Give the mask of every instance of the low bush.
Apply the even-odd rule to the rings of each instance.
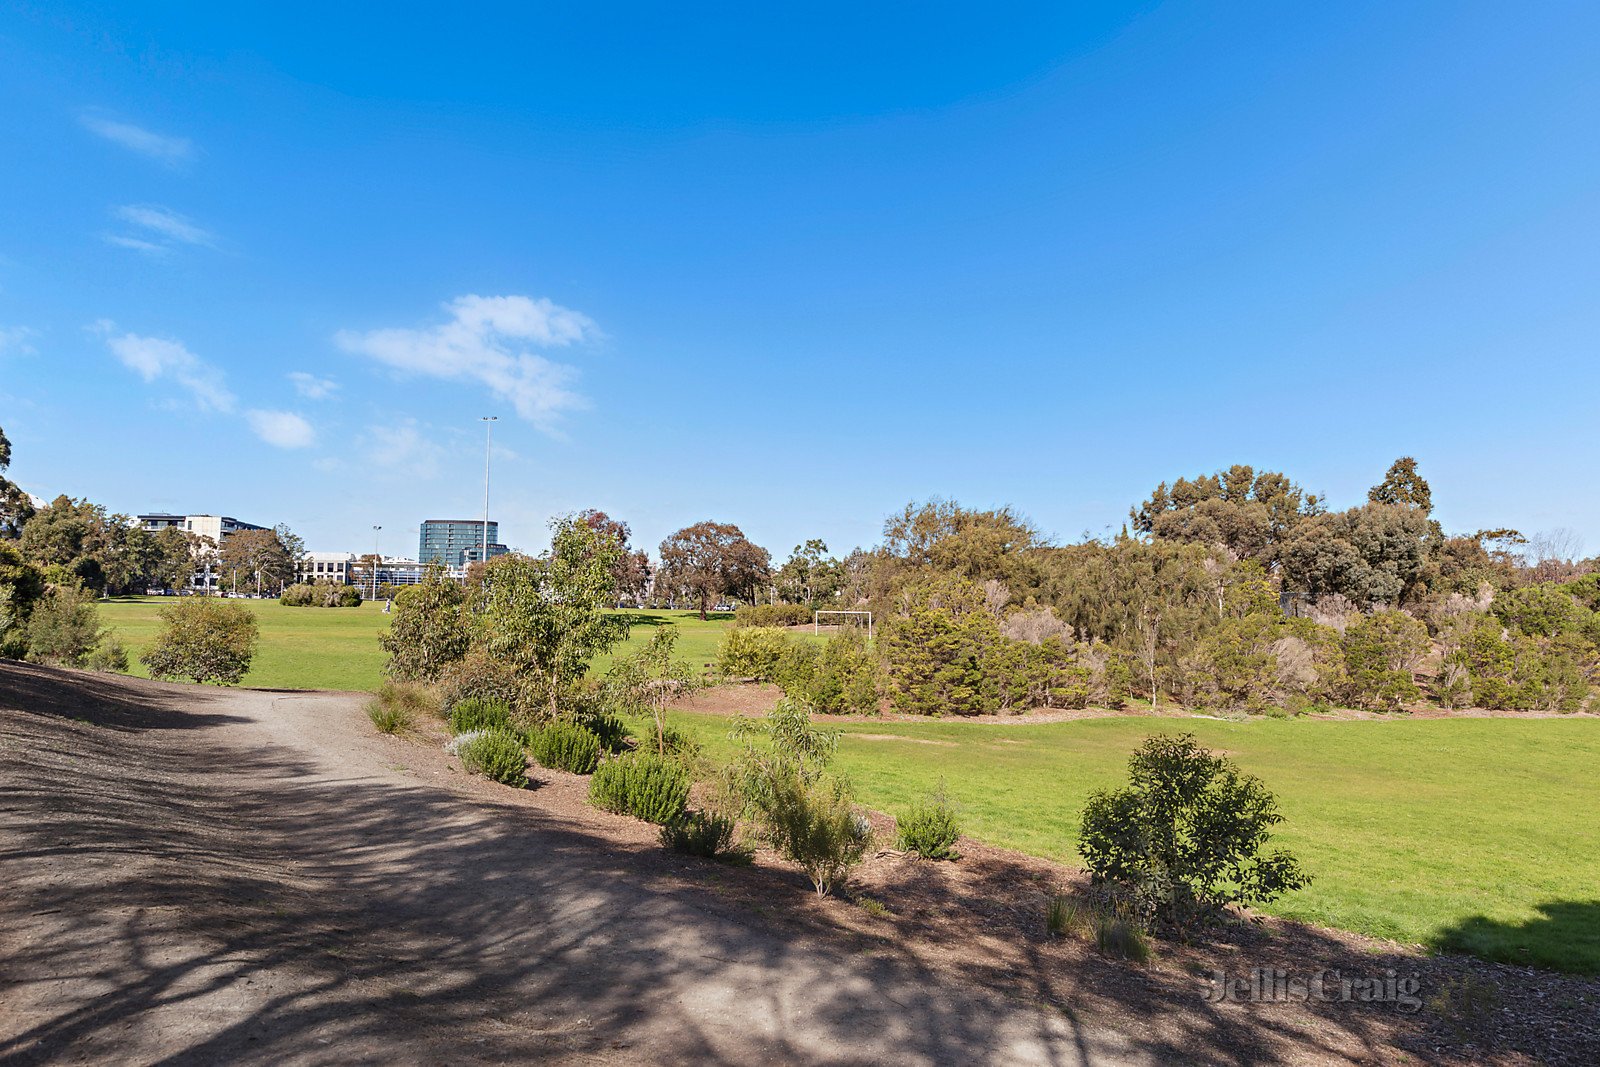
[[[780,662],[793,640],[787,632],[780,628],[768,626],[751,626],[729,630],[724,637],[718,652],[717,670],[723,677],[764,681],[772,680]]]
[[[862,859],[872,840],[870,823],[857,815],[844,781],[836,779],[809,781],[798,772],[773,775],[766,784],[765,795],[758,798],[757,819],[763,835],[785,858],[799,865],[811,880],[819,898],[827,895]]]
[[[571,721],[557,721],[529,732],[529,747],[536,761],[546,767],[581,775],[592,774],[599,762],[602,746],[600,738],[588,728]]]
[[[527,759],[521,739],[509,731],[498,729],[473,731],[473,737],[457,747],[457,754],[467,772],[481,774],[495,781],[520,788],[526,786]]]
[[[102,636],[93,592],[75,585],[51,585],[34,604],[26,628],[27,658],[32,661],[71,667],[82,667]]]
[[[1084,916],[1082,908],[1071,897],[1059,894],[1051,897],[1047,905],[1046,916],[1047,931],[1054,937],[1068,937],[1078,932],[1084,927]]]
[[[465,699],[477,699],[501,702],[514,709],[522,704],[524,688],[522,681],[512,669],[477,650],[462,658],[449,663],[439,671],[436,682],[442,708],[447,712]]]
[[[589,795],[590,802],[605,810],[664,825],[682,816],[685,810],[691,783],[687,772],[679,761],[647,751],[640,751],[606,761],[598,766],[592,777]]]
[[[402,705],[386,703],[378,697],[368,701],[366,710],[368,717],[378,731],[385,734],[396,734],[409,729],[414,725],[414,716],[410,710]]]
[[[427,714],[437,709],[436,697],[425,687],[416,683],[394,682],[385,682],[379,688],[374,698],[367,706],[367,713],[376,728],[383,733],[394,734],[411,728],[420,716]]]
[[[313,583],[300,583],[286,587],[280,596],[280,605],[298,607],[358,607],[363,602],[360,590],[355,586],[326,580]]]
[[[662,825],[660,838],[663,845],[673,851],[708,858],[748,858],[749,853],[735,846],[736,823],[733,818],[713,812],[687,811],[681,816]]]
[[[484,730],[496,730],[509,731],[511,727],[511,706],[500,700],[472,697],[456,702],[449,714],[449,729],[454,734]]]
[[[773,678],[788,697],[802,702],[821,713],[874,715],[880,710],[881,670],[878,658],[860,631],[843,631],[821,643],[791,641],[774,670]]]
[[[259,628],[254,613],[242,603],[209,596],[188,596],[161,610],[162,627],[152,647],[140,657],[152,677],[160,679],[186,678],[197,683],[237,684],[248,671],[259,639]]]
[[[902,850],[914,852],[926,859],[958,859],[954,847],[960,835],[959,819],[941,783],[939,789],[905,812],[896,816],[897,844]]]
[[[129,668],[129,659],[125,648],[119,639],[113,636],[106,635],[89,654],[85,661],[85,666],[92,671],[107,673],[126,673]]]
[[[1149,961],[1151,953],[1148,937],[1128,910],[1114,907],[1096,910],[1091,920],[1091,929],[1097,950],[1107,956],[1143,964]]]
[[[743,605],[734,610],[734,627],[783,627],[813,623],[813,611],[809,606],[798,604],[775,604],[771,605]]]

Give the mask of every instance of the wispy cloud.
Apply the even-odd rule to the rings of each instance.
[[[438,475],[443,450],[416,420],[408,418],[395,423],[371,425],[367,428],[363,441],[365,457],[372,465],[416,478],[430,479]]]
[[[321,378],[306,372],[296,371],[288,374],[288,378],[293,384],[296,391],[299,395],[308,399],[317,400],[328,399],[338,388],[338,383],[331,379]]]
[[[190,139],[157,133],[134,124],[114,119],[100,113],[89,111],[78,115],[83,128],[110,142],[173,167],[187,161],[194,156],[194,148]]]
[[[467,294],[444,305],[450,321],[418,329],[392,328],[362,332],[343,330],[334,340],[346,352],[367,356],[402,372],[449,380],[476,382],[486,387],[494,396],[513,405],[518,415],[545,430],[552,430],[562,411],[584,407],[584,399],[568,387],[577,371],[529,351],[529,347],[563,347],[600,338],[597,325],[582,313],[556,305],[548,299],[517,295],[488,297]]]
[[[246,417],[253,431],[262,440],[277,447],[288,449],[307,448],[315,442],[315,432],[309,423],[301,416],[292,412],[265,410],[247,411]]]
[[[215,239],[213,234],[179,213],[158,205],[124,205],[114,209],[113,213],[116,218],[136,228],[136,234],[122,233],[108,233],[101,235],[107,243],[152,255],[163,256],[179,246],[192,246],[215,247]]]
[[[171,381],[187,393],[194,406],[203,412],[230,415],[237,413],[237,398],[227,386],[224,373],[188,349],[182,342],[171,339],[116,332],[115,323],[101,319],[90,329],[104,337],[113,356],[148,383]],[[293,449],[308,447],[316,441],[315,430],[304,417],[294,412],[263,409],[250,409],[243,412],[243,418],[256,436],[275,447]]]
[[[164,379],[172,380],[189,393],[197,407],[204,411],[230,413],[236,408],[236,397],[227,389],[223,373],[187,349],[181,342],[131,333],[116,334],[114,324],[108,320],[100,320],[93,329],[104,336],[113,355],[148,383]]]
[[[0,327],[0,357],[15,355],[34,355],[36,350],[30,341],[38,334],[29,327]]]

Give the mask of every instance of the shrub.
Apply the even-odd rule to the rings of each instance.
[[[1079,846],[1095,884],[1111,883],[1125,893],[1133,918],[1162,920],[1181,930],[1229,905],[1266,902],[1310,883],[1293,856],[1283,851],[1259,854],[1272,826],[1282,821],[1274,798],[1257,778],[1240,773],[1231,762],[1200,747],[1192,735],[1150,737],[1129,759],[1130,788],[1092,793],[1083,815]]]
[[[529,747],[538,763],[546,767],[581,775],[592,774],[600,760],[601,740],[594,732],[583,726],[571,721],[557,721],[529,732]]]
[[[452,708],[449,715],[449,727],[452,733],[463,733],[484,730],[498,730],[509,731],[511,727],[511,707],[503,701],[473,697],[458,701]]]
[[[106,673],[126,673],[129,668],[129,660],[126,650],[118,638],[108,635],[103,638],[86,659],[85,666],[90,670]]]
[[[735,848],[736,823],[733,818],[713,812],[687,811],[683,815],[664,824],[660,836],[663,845],[673,851],[708,858],[748,857],[749,853]]]
[[[458,747],[458,755],[464,768],[471,773],[478,773],[495,781],[520,788],[526,786],[527,758],[520,738],[508,731],[499,729],[485,729]]]
[[[686,806],[690,787],[689,776],[679,761],[646,751],[641,751],[603,762],[595,771],[591,781],[589,796],[591,802],[602,809],[664,825],[682,816]]]
[[[757,808],[757,821],[764,838],[786,858],[800,866],[811,880],[819,898],[827,895],[862,859],[872,840],[871,826],[857,815],[844,782],[838,779],[822,779],[809,783],[801,774],[792,772],[773,776]]]
[[[770,605],[740,605],[734,612],[734,627],[784,627],[811,624],[814,618],[812,610],[809,606],[801,604],[774,604]]]
[[[954,808],[947,796],[942,781],[939,789],[925,798],[922,802],[896,817],[897,843],[902,850],[914,852],[926,859],[958,859],[954,847],[960,835],[959,822]]]
[[[99,643],[101,636],[94,594],[76,585],[50,586],[33,606],[26,628],[28,657],[32,661],[72,667],[82,667],[91,651]]]
[[[40,570],[25,559],[14,543],[0,536],[0,657],[21,658],[26,654],[26,621],[33,605],[45,590],[44,578]]]
[[[213,597],[191,595],[160,611],[163,627],[152,647],[140,659],[155,678],[188,678],[197,683],[237,684],[248,671],[258,640],[258,627],[254,614],[241,603]]]
[[[859,631],[842,631],[822,643],[791,641],[774,670],[774,679],[786,695],[824,713],[876,715],[880,706],[881,672],[877,655]]]
[[[773,678],[779,663],[792,640],[786,631],[777,627],[754,626],[732,629],[727,632],[719,648],[717,670],[724,677],[768,681]]]
[[[401,590],[395,597],[390,630],[380,637],[380,646],[391,656],[385,670],[390,676],[400,679],[435,679],[466,655],[470,645],[470,624],[465,608],[466,593],[462,585],[448,578],[441,567],[431,565],[422,582]]]
[[[1081,929],[1085,923],[1081,907],[1068,896],[1058,894],[1051,897],[1047,905],[1046,914],[1046,924],[1048,932],[1053,936],[1060,937],[1070,936]]]
[[[403,705],[386,703],[378,697],[368,701],[366,709],[369,718],[378,732],[386,734],[397,734],[412,727],[414,723],[412,713]]]
[[[459,702],[470,699],[498,701],[514,708],[523,707],[523,683],[513,671],[480,652],[473,652],[462,659],[452,662],[441,671],[436,681],[441,707],[446,714]]]
[[[1350,694],[1356,705],[1377,710],[1399,710],[1404,702],[1418,700],[1420,695],[1411,671],[1430,647],[1425,625],[1405,613],[1396,611],[1381,611],[1364,617],[1347,629],[1343,639]]]
[[[1127,909],[1114,907],[1096,910],[1091,920],[1091,929],[1097,950],[1108,957],[1128,960],[1141,964],[1147,963],[1152,955],[1147,937],[1135,918]]]
[[[280,596],[280,604],[295,607],[357,607],[363,602],[360,590],[354,586],[327,580],[312,583],[299,583],[286,587]]]

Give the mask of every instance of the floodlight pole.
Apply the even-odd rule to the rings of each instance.
[[[379,525],[374,525],[374,551],[372,559],[372,599],[376,601],[378,564],[380,558],[379,551],[379,533],[383,527]]]
[[[480,417],[486,426],[485,477],[485,495],[481,562],[487,563],[489,540],[488,536],[490,493],[490,463],[492,448],[492,424],[498,417],[494,416]]]

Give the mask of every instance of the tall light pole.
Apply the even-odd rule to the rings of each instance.
[[[372,600],[376,600],[378,581],[378,564],[380,559],[379,550],[379,533],[383,527],[379,525],[374,525],[374,551],[371,564],[372,574]]]
[[[489,416],[480,418],[486,424],[485,481],[485,496],[483,526],[482,553],[480,561],[486,564],[488,560],[489,539],[488,535],[490,490],[490,460],[492,448],[492,423],[497,420],[498,416]]]

